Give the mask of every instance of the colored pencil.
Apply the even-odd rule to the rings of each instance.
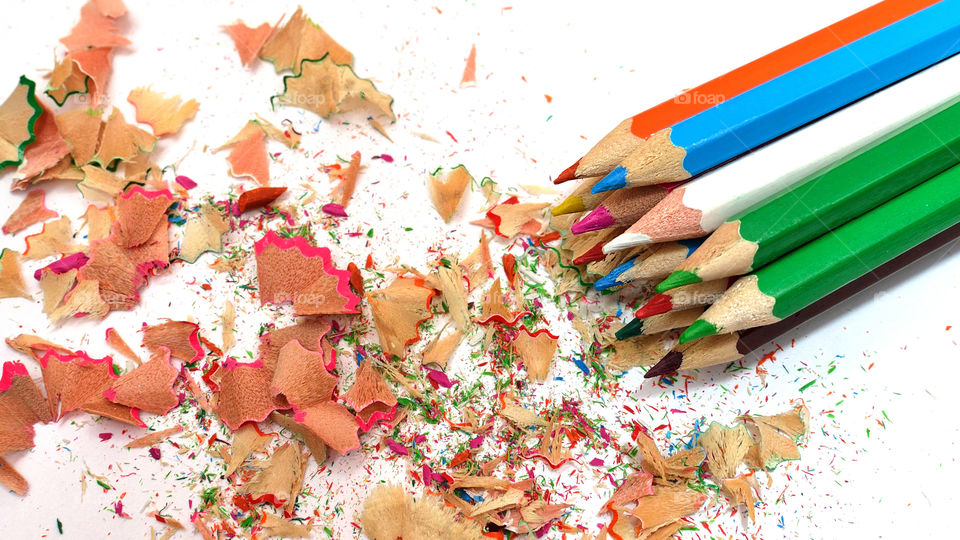
[[[573,235],[571,242],[571,248],[574,254],[573,263],[577,265],[587,264],[591,262],[602,260],[608,255],[603,252],[603,247],[608,241],[622,233],[626,229],[622,228],[613,228],[611,229],[605,229],[582,235]]]
[[[583,179],[570,195],[551,209],[552,216],[557,216],[586,211],[596,208],[609,194],[592,194],[591,187],[603,177],[598,176]]]
[[[631,186],[680,181],[704,172],[788,132],[957,53],[960,49],[960,0],[943,0],[931,6],[758,86],[658,132],[645,141],[601,181],[593,186],[592,192],[600,192]]]
[[[639,318],[645,318],[673,311],[683,310],[694,307],[710,305],[726,293],[731,279],[722,279],[689,285],[654,295],[646,304],[636,311],[635,316]]]
[[[583,212],[575,212],[573,213],[558,215],[553,215],[550,217],[549,226],[551,230],[560,233],[561,237],[568,241],[573,236],[569,228],[577,221],[586,214]]]
[[[616,339],[621,340],[640,335],[649,335],[689,326],[704,312],[705,308],[701,306],[679,311],[674,311],[652,316],[647,318],[634,318],[624,326],[615,332]]]
[[[679,337],[681,343],[704,337],[778,322],[948,228],[960,221],[960,166],[956,166],[829,233],[805,245],[749,275],[741,278]]]
[[[667,275],[700,246],[700,239],[694,239],[681,242],[672,242],[650,246],[649,254],[644,258],[634,260],[620,268],[619,267],[605,277],[609,277],[620,285],[635,281],[661,279]]]
[[[647,257],[640,255],[630,258],[621,264],[617,266],[610,272],[599,279],[593,285],[597,291],[601,291],[626,284],[626,282],[620,282],[616,279],[635,264],[641,264]]]
[[[731,218],[717,229],[691,257],[683,262],[657,289],[662,290],[694,282],[748,273],[883,203],[952,166],[960,162],[960,104],[954,104],[831,169],[815,175],[805,182]]]
[[[876,4],[701,85],[623,121],[575,163],[557,176],[555,183],[591,176],[607,174],[650,135],[708,108],[720,97],[728,99],[823,55],[934,4],[936,0],[886,0]]]
[[[664,242],[703,236],[713,231],[730,217],[783,190],[808,179],[826,167],[850,158],[854,153],[948,104],[956,101],[959,91],[954,82],[960,79],[960,58],[952,58],[908,78],[888,88],[773,143],[767,147],[706,174],[674,190],[629,228],[625,233],[608,244],[610,250],[643,244]],[[574,227],[590,218],[591,213]]]
[[[670,191],[670,187],[656,186],[639,186],[641,187],[619,190],[609,195],[594,209],[570,228],[574,235],[614,227],[625,227],[634,223],[666,197]]]
[[[632,249],[622,251],[605,257],[604,259],[588,263],[586,267],[587,274],[599,276],[598,281],[594,283],[595,288],[597,283],[617,268],[623,265],[625,261],[637,259],[643,259],[648,256],[649,250],[644,246],[640,246]]]
[[[759,349],[785,333],[831,309],[835,306],[915,262],[960,238],[960,225],[954,225],[930,239],[900,255],[871,272],[867,273],[794,314],[777,323],[737,332],[712,336],[680,345],[666,355],[644,375],[647,379],[680,371],[736,361],[753,351]],[[628,327],[629,322],[617,335]]]

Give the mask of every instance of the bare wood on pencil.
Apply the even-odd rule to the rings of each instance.
[[[649,238],[648,243],[655,243],[701,237],[709,233],[700,226],[703,215],[701,210],[687,207],[683,202],[684,187],[680,187],[667,195],[655,206],[630,227],[625,235],[633,233],[641,233]]]
[[[669,243],[650,247],[650,255],[642,263],[627,270],[619,277],[618,281],[625,282],[656,279],[669,275],[686,257],[689,251],[688,247],[674,243]]]
[[[688,309],[670,312],[649,317],[643,320],[643,327],[642,334],[647,335],[659,333],[679,328],[685,328],[702,315],[704,311],[704,307],[696,307]]]
[[[670,138],[671,128],[667,128],[656,133],[646,140],[621,162],[620,166],[624,167],[629,171],[627,179],[635,181],[633,185],[648,185],[685,180],[691,176],[683,167],[683,161],[686,154],[686,150],[673,144]]]
[[[712,324],[722,333],[727,333],[738,330],[775,323],[781,320],[772,314],[776,299],[763,293],[758,286],[756,275],[748,275],[736,281],[704,314],[701,318]]]
[[[632,117],[623,121],[596,144],[579,162],[577,169],[577,175],[581,177],[588,176],[604,175],[612,170],[611,163],[616,164],[628,156],[636,147],[636,137],[631,133]]]
[[[697,250],[678,266],[677,270],[692,271],[696,270],[698,276],[704,281],[749,273],[752,269],[751,264],[758,247],[755,243],[741,239],[739,230],[740,226],[739,220],[722,224]]]

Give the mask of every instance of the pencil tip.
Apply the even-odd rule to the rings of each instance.
[[[667,291],[678,287],[702,282],[702,279],[694,272],[679,270],[672,273],[655,287],[658,293],[663,293]]]
[[[560,173],[554,180],[554,184],[559,184],[577,178],[576,173],[578,166],[579,168],[580,160],[577,160],[575,163]]]
[[[683,332],[679,338],[679,343],[681,344],[698,339],[718,334],[718,330],[716,326],[703,319],[698,319],[689,327]]]
[[[621,285],[616,279],[617,275],[615,275],[615,272],[612,272],[602,277],[593,284],[595,290],[602,291],[616,286]]]
[[[614,333],[617,340],[625,340],[642,334],[644,323],[643,319],[635,318]]]
[[[631,257],[630,259],[622,263],[607,274],[594,283],[594,288],[599,291],[601,291],[616,286],[625,284],[619,280],[619,277],[632,267],[637,257]]]
[[[585,209],[582,198],[574,195],[569,197],[561,202],[551,210],[552,215],[556,216],[584,211]]]
[[[609,213],[606,208],[601,205],[593,210],[586,216],[571,226],[571,233],[578,234],[604,229],[612,226],[616,223],[614,219]]]
[[[674,350],[669,352],[643,376],[646,378],[653,378],[671,374],[677,371],[682,364],[683,358],[683,353]]]
[[[603,250],[603,243],[598,243],[589,250],[573,260],[574,265],[580,265],[603,260],[606,256]]]
[[[604,247],[604,252],[608,254],[637,246],[651,244],[651,240],[647,235],[639,233],[633,233],[625,232],[606,243]]]
[[[657,294],[650,299],[645,305],[638,309],[635,315],[639,318],[645,318],[668,312],[673,308],[671,297],[664,294]]]
[[[626,183],[627,170],[623,166],[618,166],[609,173],[591,188],[592,193],[596,194],[599,193],[619,189],[625,187]]]

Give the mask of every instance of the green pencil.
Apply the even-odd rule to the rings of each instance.
[[[660,292],[691,283],[745,274],[764,265],[904,192],[920,183],[960,162],[960,102],[944,108],[832,167],[818,172],[792,189],[782,192],[732,217],[715,231],[700,247],[656,288]]]
[[[948,228],[960,222],[960,165],[944,172],[856,219],[790,253],[750,275],[741,278],[680,336],[680,343],[721,333],[725,333],[775,323],[798,311]]]
[[[686,328],[701,316],[706,308],[700,306],[678,311],[672,311],[644,318],[634,318],[614,333],[617,340],[622,340],[641,335],[651,335],[679,328]]]

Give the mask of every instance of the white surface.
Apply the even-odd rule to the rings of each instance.
[[[368,161],[343,230],[375,231],[374,238],[346,238],[334,253],[335,263],[361,262],[369,251],[381,268],[396,261],[423,267],[432,246],[465,256],[476,242],[477,229],[466,225],[481,202],[477,192],[464,201],[454,223],[444,226],[425,202],[424,173],[463,162],[477,179],[489,175],[503,185],[544,184],[623,118],[860,9],[867,1],[739,2],[574,3],[548,2],[507,3],[419,2],[307,3],[304,10],[356,55],[357,71],[394,96],[399,122],[388,128],[396,143],[385,141],[359,117],[350,125],[324,121],[297,109],[270,112],[267,99],[283,85],[268,63],[241,69],[229,38],[216,27],[240,18],[249,23],[272,22],[295,9],[295,2],[132,1],[125,28],[133,44],[116,55],[110,95],[129,120],[134,115],[124,96],[140,84],[198,99],[201,111],[177,138],[161,142],[159,162],[172,164],[215,194],[241,183],[227,176],[224,158],[205,150],[229,138],[256,112],[278,123],[288,117],[305,134],[301,153],[271,146],[279,154],[270,174],[300,196],[305,180],[326,194],[327,178],[315,168],[359,149],[366,157],[388,152],[396,162]],[[687,381],[689,394],[659,387],[633,372],[622,381],[621,393],[590,409],[612,426],[637,420],[650,427],[669,422],[674,443],[700,420],[730,422],[740,412],[776,413],[802,398],[813,412],[813,428],[801,461],[781,466],[764,489],[756,525],[720,505],[698,515],[714,532],[685,533],[687,538],[902,538],[941,535],[950,525],[958,497],[951,483],[960,471],[956,461],[960,432],[953,412],[960,403],[956,354],[959,255],[947,249],[778,341],[786,348],[763,366],[766,376],[749,369],[730,374],[708,369]],[[185,522],[204,458],[188,460],[164,444],[161,463],[121,447],[140,432],[78,414],[56,425],[38,426],[37,448],[9,459],[32,483],[27,498],[0,492],[0,530],[5,538],[58,537],[54,520],[61,519],[67,538],[140,538],[154,522],[143,514],[162,507]],[[114,326],[134,345],[140,323],[193,316],[214,339],[219,307],[210,308],[211,299],[232,295],[237,287],[205,267],[178,265],[146,286],[143,303],[133,312],[111,314],[105,322],[71,321],[56,330],[49,328],[36,303],[4,299],[0,319],[4,337],[27,330],[100,356],[111,352],[101,340],[105,327]],[[0,76],[10,89],[21,72],[36,79],[53,65],[54,48],[79,17],[80,3],[6,2],[0,27],[0,41],[7,52]],[[307,481],[317,496],[301,498],[301,515],[330,514],[327,503],[341,505],[331,523],[337,538],[352,538],[357,506],[376,478],[405,479],[403,460],[386,461],[356,452],[333,462],[329,476],[308,468]],[[546,383],[536,392],[542,398],[573,393],[591,399],[569,358],[577,340],[553,312],[550,328],[564,334],[553,374],[567,379]],[[244,296],[235,296],[240,322],[234,356],[255,348],[256,327],[276,316]],[[606,498],[610,481],[592,470],[565,469],[565,483],[577,482],[587,497]],[[77,220],[84,206],[73,188],[49,188],[49,206]],[[458,85],[466,56],[476,42],[478,87],[460,90]],[[597,529],[596,502],[576,501],[582,509],[566,521]],[[114,489],[105,493],[88,477],[86,494],[81,497],[80,480],[85,470],[107,477]],[[2,236],[2,246],[23,250],[23,236],[40,230],[38,225],[14,237]],[[129,519],[119,519],[109,510],[122,492]],[[5,195],[0,214],[6,216],[23,195]],[[455,377],[471,372],[460,357],[450,367]],[[209,293],[187,283],[194,278],[213,287]],[[426,142],[411,133],[429,132],[439,143]],[[618,406],[629,402],[641,412],[630,415]],[[238,283],[248,281],[254,268],[248,263]],[[105,444],[97,437],[102,431],[116,434]]]

